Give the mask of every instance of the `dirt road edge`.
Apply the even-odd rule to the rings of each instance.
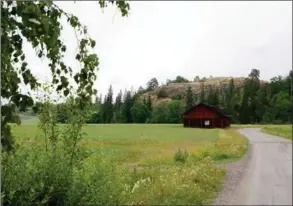
[[[238,187],[243,178],[243,174],[247,171],[249,162],[250,162],[252,155],[252,149],[253,145],[248,142],[248,148],[246,154],[239,160],[235,162],[234,162],[222,164],[217,165],[226,169],[226,175],[223,181],[223,185],[222,189],[219,193],[217,198],[214,201],[212,205],[233,205],[233,202],[235,198],[238,193]],[[241,134],[247,139],[247,137],[241,133],[242,129],[236,130]]]

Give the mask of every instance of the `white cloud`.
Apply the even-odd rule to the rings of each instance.
[[[97,42],[95,50],[100,58],[100,68],[96,85],[99,91],[105,94],[111,83],[116,93],[121,89],[144,85],[151,77],[157,77],[160,83],[168,78],[173,78],[178,75],[182,75],[191,80],[195,76],[246,76],[252,68],[260,69],[261,79],[268,79],[275,75],[286,74],[292,67],[292,2],[200,2],[194,1],[154,2],[130,2],[131,8],[130,16],[123,19],[115,7],[111,6],[102,11],[97,2],[79,2],[56,2],[65,10],[78,16],[81,22],[88,26],[89,33]],[[76,48],[74,32],[66,27],[63,36],[69,47],[69,51],[66,62],[74,66],[79,66],[72,60]],[[41,78],[48,76],[50,72],[45,72],[47,63],[42,62],[31,55],[29,62],[35,74]]]

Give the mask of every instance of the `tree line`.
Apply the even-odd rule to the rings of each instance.
[[[91,124],[104,123],[182,123],[182,113],[199,103],[204,103],[214,105],[222,109],[228,114],[232,116],[232,122],[244,124],[273,123],[288,123],[292,121],[292,89],[292,72],[286,76],[280,76],[274,77],[268,82],[262,83],[259,78],[260,72],[256,69],[252,69],[241,88],[236,86],[233,77],[228,84],[221,87],[211,86],[207,89],[205,87],[205,82],[201,81],[201,91],[195,95],[190,86],[186,89],[185,94],[179,96],[167,102],[161,103],[155,107],[152,103],[152,98],[150,94],[145,99],[140,96],[146,92],[152,91],[159,87],[157,79],[153,78],[148,82],[145,88],[141,86],[137,91],[120,91],[114,100],[113,96],[113,90],[112,86],[109,87],[107,95],[102,98],[102,96],[96,98],[91,107],[91,116],[87,122]],[[63,104],[59,104],[57,107],[59,111],[59,122],[65,122],[66,116],[62,115]],[[157,93],[157,99],[168,97],[167,92],[161,89]],[[176,79],[170,82],[176,82]],[[35,105],[34,110],[37,108]]]

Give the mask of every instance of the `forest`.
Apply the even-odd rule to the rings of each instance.
[[[232,123],[237,124],[282,124],[292,122],[292,89],[292,71],[286,76],[278,76],[271,78],[269,82],[262,83],[259,78],[260,71],[253,68],[246,78],[243,86],[237,88],[232,78],[227,86],[222,88],[214,87],[210,87],[208,91],[203,89],[204,81],[202,81],[202,87],[201,92],[197,94],[193,93],[189,86],[183,95],[172,99],[171,101],[161,103],[155,107],[152,104],[152,100],[149,94],[147,99],[140,96],[146,92],[151,91],[160,87],[156,78],[152,78],[145,87],[141,87],[136,91],[125,90],[124,92],[120,91],[114,100],[113,95],[113,89],[110,84],[107,95],[102,98],[97,96],[91,107],[91,113],[90,117],[87,121],[88,124],[109,123],[182,123],[182,113],[195,105],[199,103],[205,103],[217,106],[223,109],[227,114],[232,116]],[[64,104],[58,104],[59,116],[57,120],[63,124],[66,120],[66,114],[62,115]],[[189,82],[183,77],[179,76],[174,80],[167,80],[167,83],[176,83]],[[167,93],[161,89],[157,94],[157,98],[163,98],[167,97]],[[33,109],[36,114],[41,103],[36,103]]]

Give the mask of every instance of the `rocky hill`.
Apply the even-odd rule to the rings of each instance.
[[[209,78],[204,81],[199,82],[177,83],[169,83],[168,85],[164,85],[159,87],[152,91],[148,92],[145,93],[141,95],[141,98],[145,98],[147,99],[149,94],[150,94],[152,99],[153,105],[154,107],[163,102],[168,102],[177,97],[180,96],[184,98],[187,88],[190,86],[194,94],[199,94],[201,90],[201,89],[202,82],[206,91],[209,90],[210,87],[215,88],[224,88],[228,86],[230,80],[233,78],[235,86],[236,87],[238,88],[243,86],[244,84],[245,78],[243,77],[216,77],[212,78]],[[168,97],[164,98],[158,98],[157,95],[160,90],[164,90],[167,94]],[[263,82],[265,81],[260,81]]]

